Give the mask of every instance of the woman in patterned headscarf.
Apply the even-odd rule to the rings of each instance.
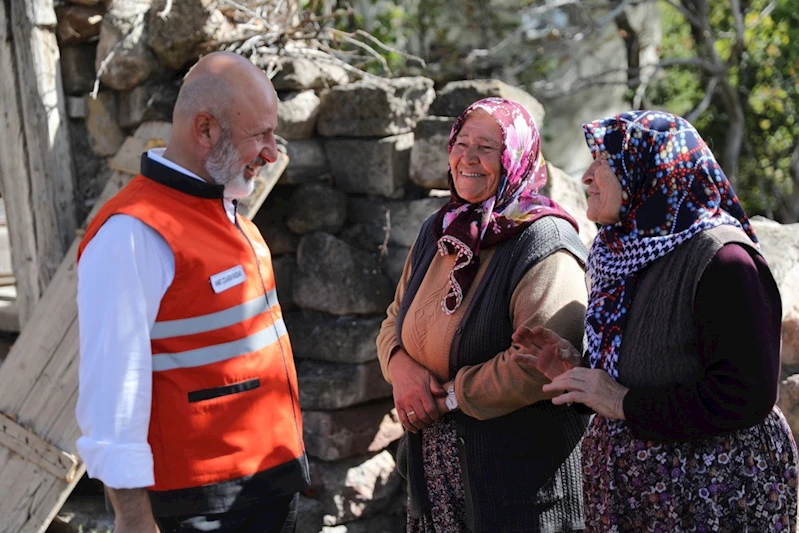
[[[583,264],[587,252],[577,236],[575,219],[538,191],[546,182],[547,168],[539,150],[539,132],[526,108],[506,99],[490,98],[473,103],[454,123],[449,142],[450,201],[424,223],[406,263],[393,303],[376,342],[384,377],[392,383],[397,414],[407,431],[398,448],[399,468],[409,483],[408,532],[447,533],[497,531],[575,531],[583,528],[578,445],[587,425],[587,418],[568,406],[554,406],[541,388],[548,381],[537,371],[527,372],[511,359],[511,335],[519,326],[545,326],[576,343],[581,343],[585,297]]]
[[[515,337],[530,354],[515,357],[554,379],[544,390],[561,394],[552,403],[582,402],[596,412],[582,446],[586,521],[588,531],[656,531],[671,532],[720,531],[795,531],[797,511],[797,451],[791,432],[776,403],[780,364],[781,303],[778,288],[759,249],[757,238],[727,179],[707,145],[689,123],[680,117],[657,111],[633,111],[582,126],[595,160],[583,177],[589,193],[588,217],[603,225],[590,251],[587,270],[591,290],[585,322],[588,346],[584,369],[567,342],[542,329],[518,331]]]

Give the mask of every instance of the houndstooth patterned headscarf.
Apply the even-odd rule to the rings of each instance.
[[[588,145],[595,157],[600,153],[606,154],[611,167],[622,186],[622,204],[619,222],[601,228],[590,250],[586,271],[591,284],[586,319],[587,346],[591,367],[605,369],[614,379],[618,378],[617,364],[628,312],[632,303],[637,273],[646,266],[702,231],[723,224],[731,224],[743,229],[757,246],[757,239],[745,213],[724,173],[704,141],[691,124],[681,117],[658,111],[632,111],[585,124],[583,128]]]

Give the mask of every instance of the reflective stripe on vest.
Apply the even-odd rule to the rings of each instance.
[[[238,340],[183,352],[153,354],[152,371],[157,372],[185,368],[191,368],[224,361],[256,351],[278,342],[279,338],[288,332],[281,317],[271,325],[253,334]],[[229,326],[266,312],[278,303],[276,291],[274,288],[266,294],[237,306],[222,311],[190,318],[156,323],[153,328],[153,338],[161,339],[178,336],[201,333]]]

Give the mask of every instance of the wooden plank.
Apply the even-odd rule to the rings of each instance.
[[[0,444],[20,455],[29,462],[38,466],[56,478],[62,478],[69,482],[73,480],[77,470],[79,460],[77,456],[59,449],[4,414],[0,412]]]
[[[116,171],[135,175],[139,173],[142,153],[152,148],[164,146],[168,140],[171,133],[171,123],[163,122],[150,122],[142,125],[133,136],[129,136],[124,142],[122,146],[117,153],[109,162],[109,167]]]
[[[5,132],[0,154],[0,177],[8,215],[13,269],[17,276],[19,317],[22,325],[28,320],[36,303],[58,268],[73,237],[76,228],[73,193],[72,162],[59,64],[60,58],[54,30],[56,21],[52,0],[22,0],[13,2],[3,2],[0,13],[0,67],[5,74],[0,86],[1,129]]]
[[[69,480],[69,470],[58,454],[63,450],[67,457],[76,455],[75,442],[81,434],[74,416],[78,390],[79,351],[76,297],[77,281],[76,252],[81,239],[77,236],[32,315],[28,325],[24,327],[0,369],[0,412],[6,414],[0,420],[13,419],[16,425],[5,436],[0,432],[0,514],[2,518],[2,533],[43,533],[75,485],[78,479]],[[277,161],[261,169],[257,190],[241,207],[241,215],[252,218],[288,164],[288,157],[282,154]],[[87,219],[91,220],[102,205],[132,179],[132,173],[116,171],[110,179]],[[144,141],[144,146],[166,140],[169,136],[171,125],[167,123],[148,123],[142,125],[133,137]],[[79,462],[74,468],[74,478],[80,478],[86,466]],[[21,448],[19,443],[27,437],[35,443],[33,449]]]
[[[17,333],[20,331],[19,322],[18,309],[15,303],[4,301],[0,301],[0,331],[7,332]]]

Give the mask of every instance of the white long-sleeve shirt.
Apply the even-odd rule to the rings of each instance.
[[[174,279],[175,271],[174,253],[160,234],[136,218],[118,213],[108,219],[85,248],[78,265],[78,287],[77,294],[80,340],[79,394],[76,413],[82,435],[77,442],[78,452],[86,464],[90,477],[100,479],[106,486],[118,489],[143,488],[154,484],[153,459],[148,439],[152,394],[152,358],[150,334],[164,295]],[[164,148],[148,151],[149,158],[196,179],[203,179],[161,156]],[[231,200],[225,199],[224,205],[231,222],[235,222],[235,208]]]

